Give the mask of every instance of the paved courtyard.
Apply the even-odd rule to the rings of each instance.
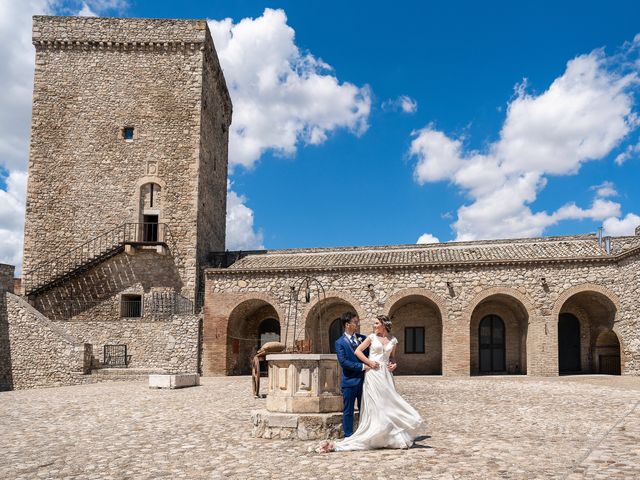
[[[435,377],[397,377],[397,388],[421,413],[427,421],[425,435],[408,451],[377,451],[322,454],[308,453],[308,447],[318,442],[276,441],[250,438],[250,409],[263,408],[266,400],[250,397],[250,377],[205,378],[201,387],[171,391],[149,390],[144,383],[106,383],[82,386],[0,393],[0,479],[67,478],[240,478],[343,479],[480,478],[640,478],[640,377],[575,376],[546,379],[519,377],[485,377],[458,379]]]

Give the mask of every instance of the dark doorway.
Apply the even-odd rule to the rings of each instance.
[[[280,328],[280,324],[277,319],[269,318],[262,321],[259,326],[259,347],[262,347],[265,343],[274,341],[279,343],[281,331]]]
[[[281,330],[279,321],[273,318],[264,319],[259,325],[258,332],[259,343],[257,348],[259,349],[267,343],[270,342],[279,342],[281,337]],[[267,373],[267,362],[260,362],[260,373]]]
[[[563,313],[559,315],[558,330],[558,347],[559,369],[559,373],[577,372],[581,371],[580,346],[580,322],[574,315],[567,313]]]
[[[335,344],[336,340],[344,333],[340,318],[336,318],[330,325],[329,332],[329,344],[331,353],[336,353]]]
[[[506,371],[505,350],[505,328],[504,323],[501,318],[496,315],[488,315],[481,320],[479,327],[479,345],[480,356],[479,369],[481,373],[497,373]]]
[[[143,242],[158,242],[158,215],[143,215]]]

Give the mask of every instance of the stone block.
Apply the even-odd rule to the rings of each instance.
[[[149,376],[149,388],[174,389],[195,386],[199,385],[199,374],[153,374]]]

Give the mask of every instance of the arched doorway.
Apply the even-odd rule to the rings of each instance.
[[[503,321],[499,316],[491,314],[484,317],[480,322],[478,335],[479,339],[479,369],[480,373],[506,373],[505,325]]]
[[[247,375],[251,373],[251,366],[254,355],[265,339],[280,337],[280,329],[279,316],[273,305],[261,299],[249,299],[236,306],[229,316],[227,332],[227,364],[226,375]]]
[[[391,333],[398,339],[396,354],[398,365],[397,374],[442,375],[442,334],[443,330],[441,313],[437,304],[425,295],[417,293],[411,293],[396,300],[389,308],[389,312],[393,325]]]
[[[581,357],[580,328],[580,322],[572,313],[561,313],[559,317],[558,326],[558,349],[559,373],[573,373],[581,371]]]
[[[580,291],[568,297],[559,308],[558,319],[558,373],[600,373],[603,368],[608,372],[617,372],[623,364],[619,340],[613,331],[617,311],[616,304],[604,291],[598,291],[594,288]],[[603,365],[599,364],[602,356]]]
[[[597,373],[612,375],[621,375],[621,367],[620,344],[617,335],[612,331],[604,331],[599,334],[597,338],[594,350],[594,359]]]
[[[529,312],[521,300],[507,293],[496,293],[481,300],[472,311],[470,322],[470,374],[527,374],[527,340]]]
[[[335,347],[335,343],[338,338],[343,334],[343,329],[340,317],[335,319],[333,320],[329,328],[329,345],[331,353],[336,353]]]
[[[309,311],[306,316],[304,338],[311,340],[311,348],[313,353],[335,353],[335,341],[342,332],[342,327],[339,319],[343,313],[348,312],[356,313],[356,309],[347,301],[338,297],[333,296],[322,300],[315,304]],[[297,338],[303,338],[300,334]]]

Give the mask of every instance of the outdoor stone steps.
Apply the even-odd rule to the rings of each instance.
[[[166,372],[162,369],[158,368],[154,369],[144,368],[103,368],[91,370],[91,376],[96,382],[109,381],[148,381],[149,374],[165,374]]]

